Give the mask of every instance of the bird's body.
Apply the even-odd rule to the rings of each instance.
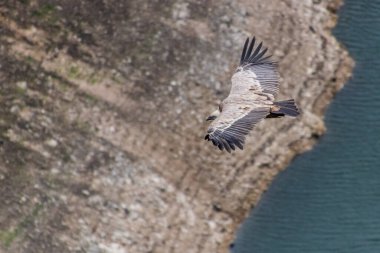
[[[243,149],[245,137],[257,122],[264,118],[273,118],[282,117],[286,115],[292,116],[296,116],[300,113],[293,100],[275,102],[275,97],[278,92],[279,86],[277,67],[276,63],[270,60],[270,56],[264,57],[267,49],[261,50],[262,44],[261,42],[252,54],[255,42],[255,37],[249,45],[249,39],[246,40],[241,57],[240,65],[234,74],[231,79],[232,84],[230,92],[227,98],[223,100],[219,106],[219,110],[215,111],[207,120],[213,120],[208,129],[205,139],[211,142],[221,150],[225,149],[229,152],[237,147]]]

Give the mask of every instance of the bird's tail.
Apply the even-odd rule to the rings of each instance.
[[[301,113],[300,112],[296,104],[295,103],[294,99],[291,99],[289,100],[274,102],[274,106],[271,110],[270,114],[266,117],[270,118],[274,118],[278,117],[287,116],[295,117],[299,115]]]

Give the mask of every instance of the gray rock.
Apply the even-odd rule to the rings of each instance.
[[[324,109],[349,76],[353,63],[330,32],[337,19],[329,10],[337,9],[336,1],[331,0],[318,2],[289,0],[247,1],[149,1],[89,1],[54,0],[46,1],[4,3],[0,10],[0,70],[1,83],[0,88],[0,128],[4,144],[0,145],[0,175],[4,175],[0,185],[1,238],[12,238],[6,241],[0,240],[0,252],[77,252],[82,251],[99,252],[226,252],[237,228],[276,174],[288,164],[295,155],[311,148],[317,137],[325,131],[322,119]],[[242,42],[252,34],[264,42],[279,63],[281,79],[280,99],[294,97],[304,113],[300,118],[261,122],[247,140],[245,150],[231,155],[220,152],[202,138],[207,128],[206,117],[229,92],[231,75],[238,64]],[[22,233],[13,235],[13,227],[22,227]],[[27,80],[27,84],[14,85],[20,80]],[[26,196],[26,201],[19,204],[20,196]]]

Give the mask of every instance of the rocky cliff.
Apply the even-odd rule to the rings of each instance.
[[[227,252],[236,230],[272,179],[297,154],[310,148],[324,131],[323,113],[328,103],[348,78],[353,63],[331,34],[339,4],[335,1],[261,0],[214,1],[178,0],[153,1],[83,0],[4,0],[0,5],[0,252],[132,252],[184,252],[193,253]],[[237,65],[243,41],[252,34],[264,42],[280,65],[281,85],[280,99],[294,97],[304,113],[297,119],[268,120],[259,124],[247,141],[245,150],[231,154],[221,152],[202,140],[207,126],[204,119],[228,93],[230,86],[229,78]]]

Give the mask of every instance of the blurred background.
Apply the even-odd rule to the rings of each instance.
[[[354,64],[348,53],[332,34],[341,0],[311,1],[282,0],[252,1],[247,0],[227,1],[168,0],[164,1],[68,0],[6,0],[0,2],[0,252],[133,252],[227,252],[231,249],[237,252],[268,252],[272,249],[254,251],[252,241],[268,246],[274,242],[260,239],[257,234],[277,240],[272,232],[261,232],[247,221],[234,239],[239,226],[252,210],[264,209],[263,204],[255,208],[259,198],[277,173],[288,165],[295,155],[310,149],[325,131],[323,115],[328,104],[349,78]],[[258,125],[248,139],[244,150],[233,154],[222,153],[203,140],[207,125],[205,118],[229,92],[231,76],[238,64],[242,46],[246,38],[254,35],[267,46],[274,59],[278,61],[281,78],[280,99],[294,97],[304,113],[298,118],[264,122]],[[347,36],[350,29],[346,28],[339,37]],[[246,232],[244,226],[252,228],[257,230]],[[351,123],[339,122],[338,128]]]

